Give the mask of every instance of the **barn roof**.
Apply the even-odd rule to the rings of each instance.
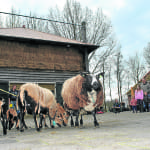
[[[38,31],[25,28],[0,28],[0,38],[7,39],[15,40],[28,41],[37,41],[43,43],[48,43],[60,45],[72,45],[76,46],[85,47],[87,48],[88,52],[89,53],[93,51],[99,47],[100,46],[92,44],[86,43],[85,43],[75,40],[70,39],[55,35]]]

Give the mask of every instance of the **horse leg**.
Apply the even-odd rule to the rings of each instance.
[[[43,127],[42,122],[44,119],[44,126],[48,128],[48,125],[46,123],[46,119],[45,115],[41,114],[40,117],[40,123],[39,127],[42,128]],[[42,116],[41,117],[41,115],[42,115]]]
[[[81,114],[80,122],[80,126],[83,126],[83,119]]]
[[[6,123],[7,117],[5,114],[1,114],[1,121],[3,129],[3,135],[6,135],[7,133]],[[2,111],[2,113],[3,113],[3,112]]]
[[[11,130],[11,120],[9,120],[9,130]]]
[[[11,121],[10,114],[8,114],[6,124],[6,128],[8,124],[9,128],[7,129],[11,130]]]
[[[6,129],[8,129],[8,120],[6,120]]]
[[[71,115],[71,122],[70,120],[71,127],[74,127],[73,114],[72,112]]]
[[[47,129],[48,127],[48,125],[46,123],[46,115],[43,115],[44,123],[44,125]]]
[[[48,115],[49,117],[50,124],[51,128],[54,128],[53,121],[51,119],[50,115]]]
[[[92,112],[94,119],[94,123],[95,127],[100,125],[99,124],[98,122],[97,122],[95,110],[93,111]]]
[[[17,116],[16,123],[16,129],[19,130],[19,118]]]
[[[29,129],[28,128],[26,124],[24,119],[25,113],[24,111],[23,116],[23,127],[24,125],[25,129]]]
[[[39,125],[38,125],[36,116],[36,112],[33,112],[33,116],[35,124],[35,126],[37,131],[40,131]]]
[[[17,112],[16,123],[16,129],[19,130],[19,125],[20,115],[19,117],[20,111],[18,114]]]
[[[23,114],[23,110],[20,110],[20,132],[23,132],[24,131],[23,126],[23,121],[24,119]]]
[[[40,117],[39,128],[42,128],[42,126],[43,114],[41,112],[39,115]]]
[[[11,121],[11,129],[13,127],[14,123],[14,118],[12,118]]]
[[[77,112],[75,124],[75,127],[79,127],[79,124],[78,120],[79,116],[79,112]]]

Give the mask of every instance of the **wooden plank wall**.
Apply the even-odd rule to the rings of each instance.
[[[78,74],[80,72],[62,72],[48,71],[44,71],[38,70],[40,71],[26,70],[15,69],[5,68],[0,68],[0,80],[8,82],[15,82],[13,81],[22,82],[35,82],[48,83],[63,82],[67,79]]]
[[[33,44],[20,42],[10,41],[0,40],[0,67],[5,67],[29,69],[36,69],[64,71],[83,71],[85,67],[84,66],[85,64],[83,58],[84,57],[82,53],[76,48],[71,47],[69,48],[61,46],[43,45]]]

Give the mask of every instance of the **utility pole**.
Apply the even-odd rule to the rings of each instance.
[[[110,84],[111,77],[110,75],[111,71],[111,65],[110,63],[109,74],[109,85],[110,95],[111,101],[112,103],[112,99],[111,86],[111,82]]]
[[[105,93],[105,76],[103,76],[103,85],[104,97],[104,102],[105,112],[106,110],[106,106]],[[105,71],[105,67],[104,63],[105,61],[103,56],[103,73]]]
[[[84,20],[81,25],[81,38],[83,43],[86,43],[87,42],[86,37],[86,23]],[[86,46],[84,49],[85,49],[85,68],[86,66],[85,70],[88,72],[89,71],[89,67],[88,54]]]
[[[119,58],[120,60],[120,51],[117,55],[117,83],[118,93],[119,103],[120,101],[120,65],[119,67],[120,63],[119,60],[120,62]]]

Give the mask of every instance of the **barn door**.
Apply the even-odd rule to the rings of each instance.
[[[61,96],[61,91],[63,83],[61,82],[56,82],[56,98],[58,103],[62,106],[63,106],[63,98]]]
[[[0,81],[0,89],[4,90],[8,92],[9,90],[9,84],[6,80],[6,82],[4,81]],[[8,93],[6,93],[0,90],[0,97],[3,97],[5,100],[6,105],[8,106]]]

